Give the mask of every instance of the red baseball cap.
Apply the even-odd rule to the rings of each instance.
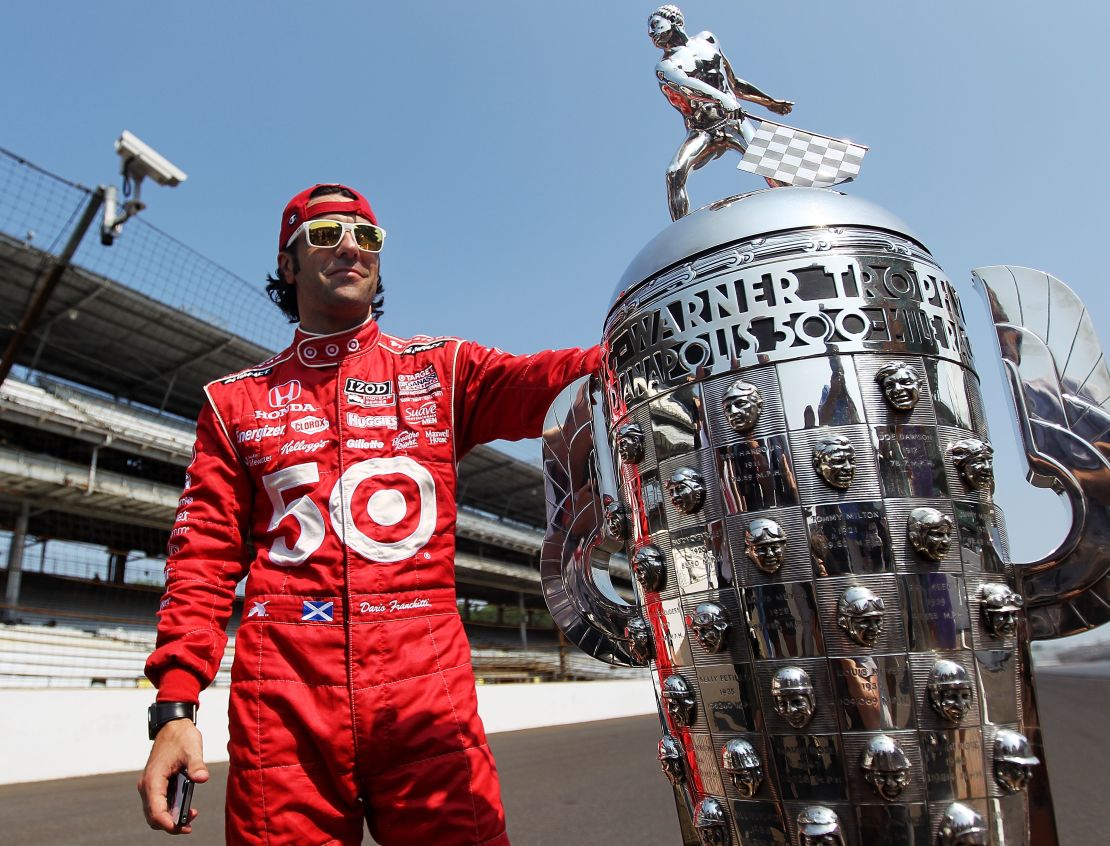
[[[289,201],[283,213],[279,238],[279,251],[284,250],[289,240],[298,227],[305,221],[331,213],[359,214],[377,226],[377,219],[368,202],[362,194],[348,187],[330,183],[322,183],[331,187],[342,188],[353,194],[357,199],[344,198],[340,201],[315,202],[309,211],[308,206],[312,192],[322,185],[317,184],[301,192]]]

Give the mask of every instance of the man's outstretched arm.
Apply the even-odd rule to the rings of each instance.
[[[736,96],[744,100],[758,104],[777,114],[784,115],[789,114],[793,106],[793,101],[779,100],[767,94],[751,83],[737,76],[734,72],[728,59],[722,55],[722,61],[731,87]]]
[[[227,641],[225,629],[233,607],[235,587],[247,570],[249,561],[248,522],[253,486],[211,404],[206,404],[199,415],[194,458],[188,470],[186,485],[167,548],[166,591],[160,608],[156,649],[147,661],[146,673],[158,689],[157,701],[198,703],[200,690],[209,684],[219,668]],[[184,718],[168,722],[159,730],[138,786],[147,822],[154,829],[188,834],[190,826],[176,830],[167,808],[166,791],[169,779],[183,768],[197,784],[209,780],[203,758],[201,734],[191,720]]]

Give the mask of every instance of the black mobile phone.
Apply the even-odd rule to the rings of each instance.
[[[180,829],[189,822],[194,783],[183,769],[170,779],[167,791],[167,802],[170,814],[174,821],[175,827]]]

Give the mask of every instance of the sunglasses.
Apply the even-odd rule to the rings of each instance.
[[[383,228],[370,223],[353,223],[322,219],[305,221],[291,236],[286,243],[287,247],[293,243],[303,230],[306,234],[306,240],[310,246],[324,248],[333,248],[339,245],[345,232],[351,232],[355,242],[361,251],[377,253],[381,251],[386,233]]]

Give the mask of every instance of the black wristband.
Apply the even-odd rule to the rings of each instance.
[[[154,740],[161,727],[167,723],[179,719],[189,719],[195,723],[196,717],[197,705],[193,703],[181,702],[155,702],[148,708],[148,735],[150,740]]]

